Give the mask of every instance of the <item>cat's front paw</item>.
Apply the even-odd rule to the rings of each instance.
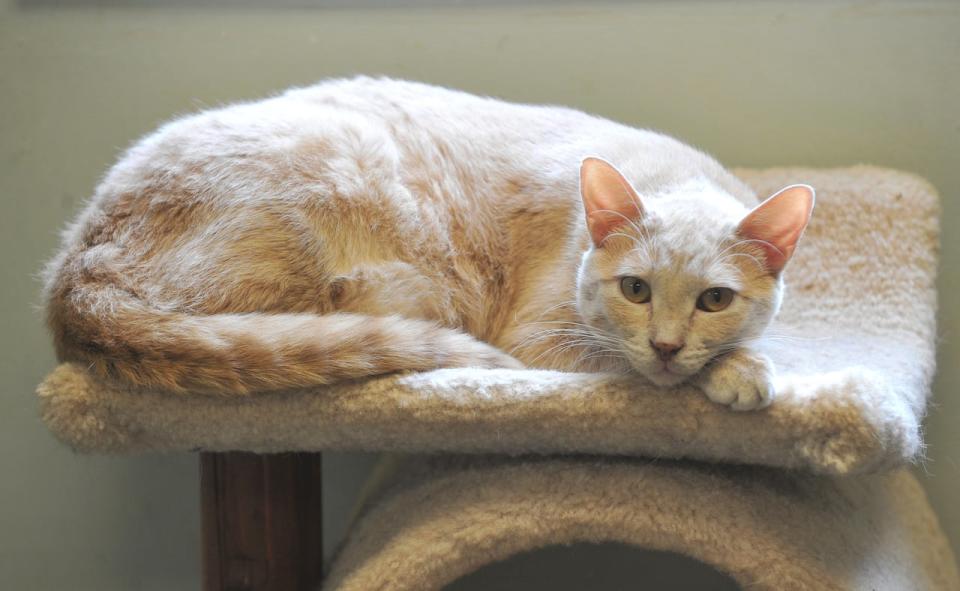
[[[733,410],[742,411],[759,409],[768,406],[772,401],[775,395],[773,380],[774,374],[772,363],[765,356],[746,351],[736,351],[715,361],[704,369],[698,381],[699,386],[711,401],[728,406]]]

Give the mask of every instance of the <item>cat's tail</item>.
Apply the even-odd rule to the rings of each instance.
[[[52,291],[48,296],[48,321],[53,331],[58,354],[62,360],[84,363],[94,374],[138,387],[182,393],[195,392],[241,395],[254,392],[313,386],[397,371],[419,371],[447,367],[520,367],[520,363],[499,350],[464,333],[426,321],[407,319],[395,316],[377,317],[343,313],[316,315],[305,313],[272,314],[262,313],[194,315],[155,308],[132,293],[113,284],[89,283]]]

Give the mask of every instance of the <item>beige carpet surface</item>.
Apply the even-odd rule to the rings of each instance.
[[[919,424],[925,411],[934,364],[936,251],[938,238],[938,200],[931,186],[916,176],[869,166],[830,170],[780,169],[738,172],[763,195],[792,182],[808,182],[817,188],[817,206],[811,225],[788,271],[788,290],[783,309],[764,345],[778,369],[778,400],[764,412],[736,413],[711,403],[694,388],[659,389],[639,380],[597,374],[467,369],[389,376],[303,391],[264,394],[238,399],[126,391],[123,387],[96,380],[80,366],[65,364],[56,369],[38,388],[43,419],[56,436],[79,451],[122,453],[156,450],[239,450],[262,451],[346,449],[409,451],[548,453],[578,452],[695,459],[805,468],[824,473],[854,473],[893,466],[916,458],[923,451]]]
[[[955,559],[918,482],[907,470],[845,477],[820,476],[756,466],[720,466],[691,462],[594,459],[517,458],[513,460],[472,457],[409,458],[392,466],[339,552],[323,588],[327,591],[434,591],[486,565],[523,552],[552,545],[582,542],[619,542],[649,549],[676,552],[702,561],[731,576],[744,589],[778,591],[805,590],[828,591],[957,591],[960,587]]]

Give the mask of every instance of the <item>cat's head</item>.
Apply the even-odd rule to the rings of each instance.
[[[612,165],[596,157],[583,160],[580,183],[591,247],[583,255],[577,278],[577,304],[579,312],[604,347],[623,355],[634,369],[658,385],[676,385],[698,372],[708,361],[759,335],[778,311],[783,292],[782,271],[792,255],[812,213],[815,192],[806,184],[786,187],[750,211],[709,182],[693,183],[672,189],[670,194],[644,199]]]

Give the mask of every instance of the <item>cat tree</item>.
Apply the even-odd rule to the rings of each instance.
[[[685,554],[714,566],[750,589],[960,589],[955,558],[909,465],[922,456],[921,427],[934,368],[938,199],[930,185],[915,176],[873,167],[829,170],[775,169],[737,172],[762,195],[800,178],[818,188],[818,207],[801,247],[790,266],[785,304],[764,346],[778,368],[778,400],[767,410],[739,414],[713,404],[692,387],[662,392],[633,378],[540,371],[462,369],[389,376],[303,391],[264,394],[242,399],[125,391],[121,386],[99,381],[79,365],[61,364],[39,387],[43,420],[58,438],[81,452],[201,451],[205,589],[293,590],[314,588],[320,581],[320,451],[338,449],[430,453],[402,458],[380,471],[346,540],[326,574],[324,590],[435,590],[480,567],[521,552],[554,544],[613,541]]]

